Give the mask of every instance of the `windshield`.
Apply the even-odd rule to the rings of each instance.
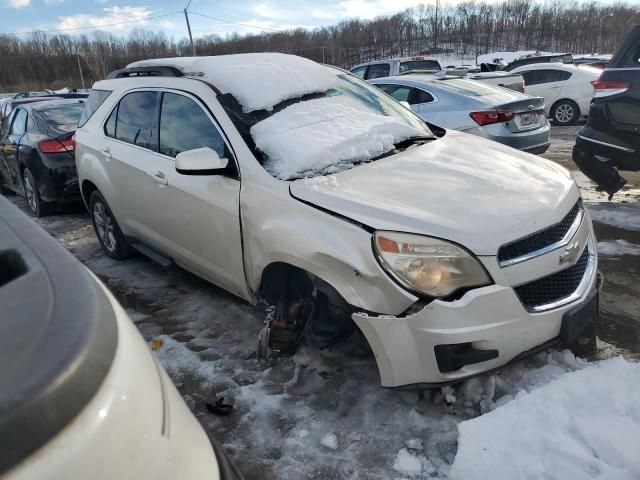
[[[314,93],[280,103],[270,111],[264,110],[244,113],[236,100],[227,93],[219,99],[264,168],[276,178],[287,180],[333,173],[353,167],[360,163],[369,162],[393,153],[412,144],[416,141],[433,139],[433,135],[424,122],[412,112],[374,87],[347,74],[338,74],[339,86],[321,93]]]
[[[37,112],[46,123],[52,126],[56,127],[68,125],[77,125],[79,119],[82,113],[84,106],[84,101],[72,104],[64,104],[38,108]]]

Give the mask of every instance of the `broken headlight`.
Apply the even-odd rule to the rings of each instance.
[[[437,239],[419,235],[385,231],[379,231],[374,233],[374,248],[383,267],[401,284],[411,290],[434,297],[445,297],[462,288],[477,287],[488,285],[493,283],[481,264],[474,256],[455,244]]]

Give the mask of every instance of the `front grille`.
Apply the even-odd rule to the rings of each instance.
[[[564,270],[523,285],[514,288],[516,293],[526,308],[531,309],[538,306],[548,304],[560,300],[569,296],[576,291],[585,273],[589,260],[589,252],[587,247],[574,265]]]
[[[506,244],[501,247],[498,252],[498,260],[500,263],[514,259],[535,251],[558,242],[563,239],[566,234],[569,230],[582,206],[579,200],[561,221],[553,225],[522,238]]]

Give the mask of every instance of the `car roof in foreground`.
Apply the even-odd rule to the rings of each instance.
[[[2,320],[0,324],[0,447],[0,476],[44,445],[70,423],[84,408],[101,386],[111,366],[116,350],[118,333],[115,315],[107,296],[88,270],[45,231],[7,200],[0,196],[0,304],[2,308]]]

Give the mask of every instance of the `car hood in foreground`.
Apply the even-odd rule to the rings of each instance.
[[[290,186],[292,197],[336,213],[375,229],[417,233],[446,239],[463,245],[478,255],[495,255],[502,244],[524,236],[559,221],[568,213],[579,197],[578,188],[567,170],[551,162],[484,139],[458,132],[448,131],[444,137],[391,156],[332,175],[294,181]]]

